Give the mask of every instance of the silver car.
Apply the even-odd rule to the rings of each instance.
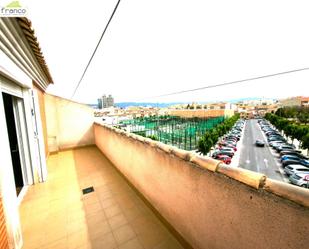
[[[295,164],[293,165],[289,165],[284,168],[284,171],[288,176],[293,174],[296,173],[308,173],[309,175],[309,168],[300,164]]]
[[[290,182],[295,185],[307,188],[309,188],[309,173],[296,173],[292,174],[289,178]]]

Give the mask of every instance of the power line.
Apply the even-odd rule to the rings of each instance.
[[[223,86],[237,84],[250,81],[273,77],[282,75],[287,74],[294,73],[302,71],[309,70],[309,68],[300,68],[302,69],[298,69],[287,71],[271,74],[250,78],[239,80],[228,82],[217,84],[210,85],[202,87],[191,89],[175,92],[169,93],[151,97],[149,98],[155,98],[168,96],[180,94],[184,93],[189,92],[197,91],[212,88],[221,87]]]
[[[104,29],[103,33],[102,33],[100,38],[92,54],[90,59],[89,60],[85,69],[71,97],[71,100],[74,97],[85,75],[92,60],[101,42],[102,38],[103,38],[108,27],[119,5],[121,0],[118,0],[117,4],[116,4],[112,13]]]

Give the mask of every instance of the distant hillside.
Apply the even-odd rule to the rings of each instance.
[[[263,99],[266,100],[271,100],[274,98],[267,98],[253,97],[249,97],[247,98],[243,98],[228,100],[225,102],[235,103],[243,101],[250,101]]]
[[[150,107],[156,107],[163,108],[175,105],[181,105],[179,104],[185,105],[193,103],[191,102],[179,102],[163,103],[143,102],[118,102],[120,103],[115,103],[115,107],[116,106],[120,108],[125,108],[131,106]],[[263,98],[257,97],[250,97],[248,98],[243,98],[226,100],[206,101],[196,102],[199,104],[204,104],[218,102],[225,102],[236,103],[242,101],[259,100]],[[90,106],[94,108],[97,108],[97,104],[87,104]],[[269,98],[265,98],[269,100],[271,99]]]
[[[151,107],[158,107],[162,108],[174,105],[181,104],[185,104],[183,103],[158,103],[144,102],[138,103],[140,102],[122,102],[118,103],[115,103],[116,106],[121,108],[125,108],[130,106],[134,106]]]

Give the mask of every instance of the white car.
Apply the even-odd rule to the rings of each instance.
[[[289,178],[290,182],[295,185],[307,188],[309,188],[309,172],[305,173],[305,172],[301,173],[296,173],[292,174]]]
[[[305,166],[299,164],[295,164],[293,165],[289,165],[284,168],[284,171],[288,176],[293,174],[296,173],[305,173],[305,172],[309,174],[309,168]]]

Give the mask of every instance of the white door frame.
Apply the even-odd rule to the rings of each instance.
[[[27,125],[25,117],[24,106],[24,101],[22,98],[18,98],[13,96],[13,103],[15,120],[17,136],[18,136],[18,140],[19,154],[20,158],[23,177],[24,186],[28,185],[32,185],[34,183],[33,174],[30,150],[29,145],[29,137],[27,129]]]
[[[36,176],[40,182],[46,181],[47,176],[47,169],[46,164],[43,134],[38,102],[37,93],[30,89],[24,88],[0,74],[0,93],[4,92],[13,96],[14,101],[13,102],[17,133],[20,149],[20,153],[24,184],[25,186],[34,184]],[[37,175],[33,174],[37,171]]]
[[[32,108],[32,115],[33,127],[35,136],[36,144],[37,159],[38,165],[38,170],[39,182],[43,182],[47,180],[47,168],[45,156],[45,148],[43,132],[41,119],[39,102],[38,98],[38,94],[36,90],[32,88],[31,92]]]

